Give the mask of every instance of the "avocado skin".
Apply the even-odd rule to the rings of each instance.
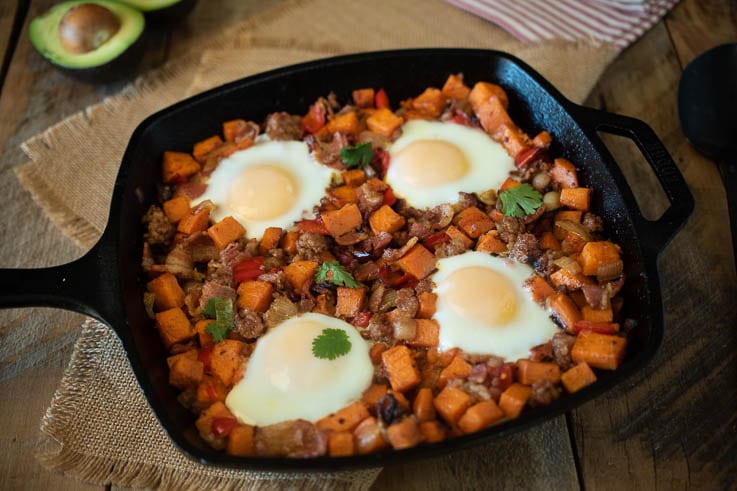
[[[46,60],[65,75],[81,82],[92,84],[101,84],[114,82],[132,78],[138,75],[139,67],[144,54],[147,43],[145,34],[138,38],[135,42],[120,55],[107,63],[93,67],[87,68],[72,68],[60,66],[55,64],[49,60]]]

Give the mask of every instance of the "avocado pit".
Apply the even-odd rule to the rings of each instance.
[[[70,8],[61,19],[59,26],[59,41],[65,50],[75,54],[87,53],[100,47],[118,32],[121,26],[121,21],[115,14],[108,9],[100,5],[89,3],[83,3]]]

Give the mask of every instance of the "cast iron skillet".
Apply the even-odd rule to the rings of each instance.
[[[663,316],[656,262],[658,254],[687,219],[693,208],[693,199],[680,172],[652,130],[639,120],[586,108],[571,103],[529,66],[508,54],[494,51],[457,49],[420,49],[365,53],[303,63],[242,79],[176,104],[153,115],[140,124],[129,141],[114,189],[108,224],[99,242],[85,255],[72,263],[43,269],[0,270],[0,307],[49,306],[81,312],[110,325],[121,339],[145,397],[166,432],[184,453],[205,464],[257,469],[320,469],[369,467],[440,454],[506,434],[571,409],[622,381],[652,358],[663,336]],[[601,373],[597,383],[571,396],[566,396],[547,407],[529,410],[517,419],[470,435],[412,449],[338,459],[325,457],[311,460],[233,458],[210,449],[197,435],[191,415],[176,402],[176,390],[167,384],[166,353],[151,320],[145,314],[142,300],[146,279],[140,269],[142,245],[141,217],[156,198],[163,150],[191,151],[192,143],[221,131],[221,122],[239,117],[260,122],[275,109],[302,114],[317,97],[333,90],[341,101],[349,101],[353,88],[384,87],[394,102],[419,94],[426,86],[441,86],[450,73],[463,72],[468,83],[484,80],[501,84],[509,93],[511,117],[530,135],[547,129],[554,137],[553,155],[566,157],[578,165],[583,184],[595,188],[592,208],[604,218],[611,238],[622,246],[627,278],[624,294],[624,316],[636,319],[639,324],[631,336],[627,357],[618,371]],[[671,205],[655,222],[644,219],[622,174],[596,132],[602,131],[633,139],[658,178]]]

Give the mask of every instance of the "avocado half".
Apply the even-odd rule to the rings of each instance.
[[[166,23],[179,21],[188,15],[196,4],[196,0],[117,0],[120,2],[128,5],[140,11],[144,12],[147,20],[152,24]]]
[[[125,77],[135,72],[143,53],[143,36],[145,21],[143,14],[134,8],[111,0],[69,0],[53,6],[48,12],[32,20],[29,27],[30,40],[36,49],[50,62],[69,75],[86,82],[106,82]]]

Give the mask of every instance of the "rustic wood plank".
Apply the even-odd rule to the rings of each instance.
[[[0,94],[2,86],[2,78],[6,65],[9,61],[13,46],[11,44],[13,29],[19,9],[19,1],[8,1],[0,3]]]
[[[737,3],[728,1],[682,1],[665,20],[681,66],[684,67],[698,55],[710,48],[724,43],[737,42]]]
[[[733,332],[737,321],[737,281],[732,263],[724,193],[714,164],[697,154],[684,138],[678,122],[676,96],[682,61],[692,56],[687,50],[676,54],[670,39],[687,38],[686,34],[674,34],[671,19],[701,11],[720,11],[728,2],[701,2],[685,0],[668,19],[671,34],[662,23],[622,55],[604,75],[589,103],[638,117],[649,123],[661,138],[684,174],[696,200],[696,209],[689,223],[662,254],[659,264],[665,313],[665,340],[653,362],[623,386],[573,412],[575,436],[585,488],[664,489],[695,487],[707,489],[725,489],[733,485],[737,469],[737,440],[734,429],[737,418],[737,337]],[[619,163],[632,171],[641,161],[616,143],[612,149]],[[653,178],[633,186],[638,194],[655,192],[657,187]],[[701,46],[720,44],[718,28],[712,32],[700,31],[710,42]],[[692,19],[694,25],[720,24],[721,19]]]

